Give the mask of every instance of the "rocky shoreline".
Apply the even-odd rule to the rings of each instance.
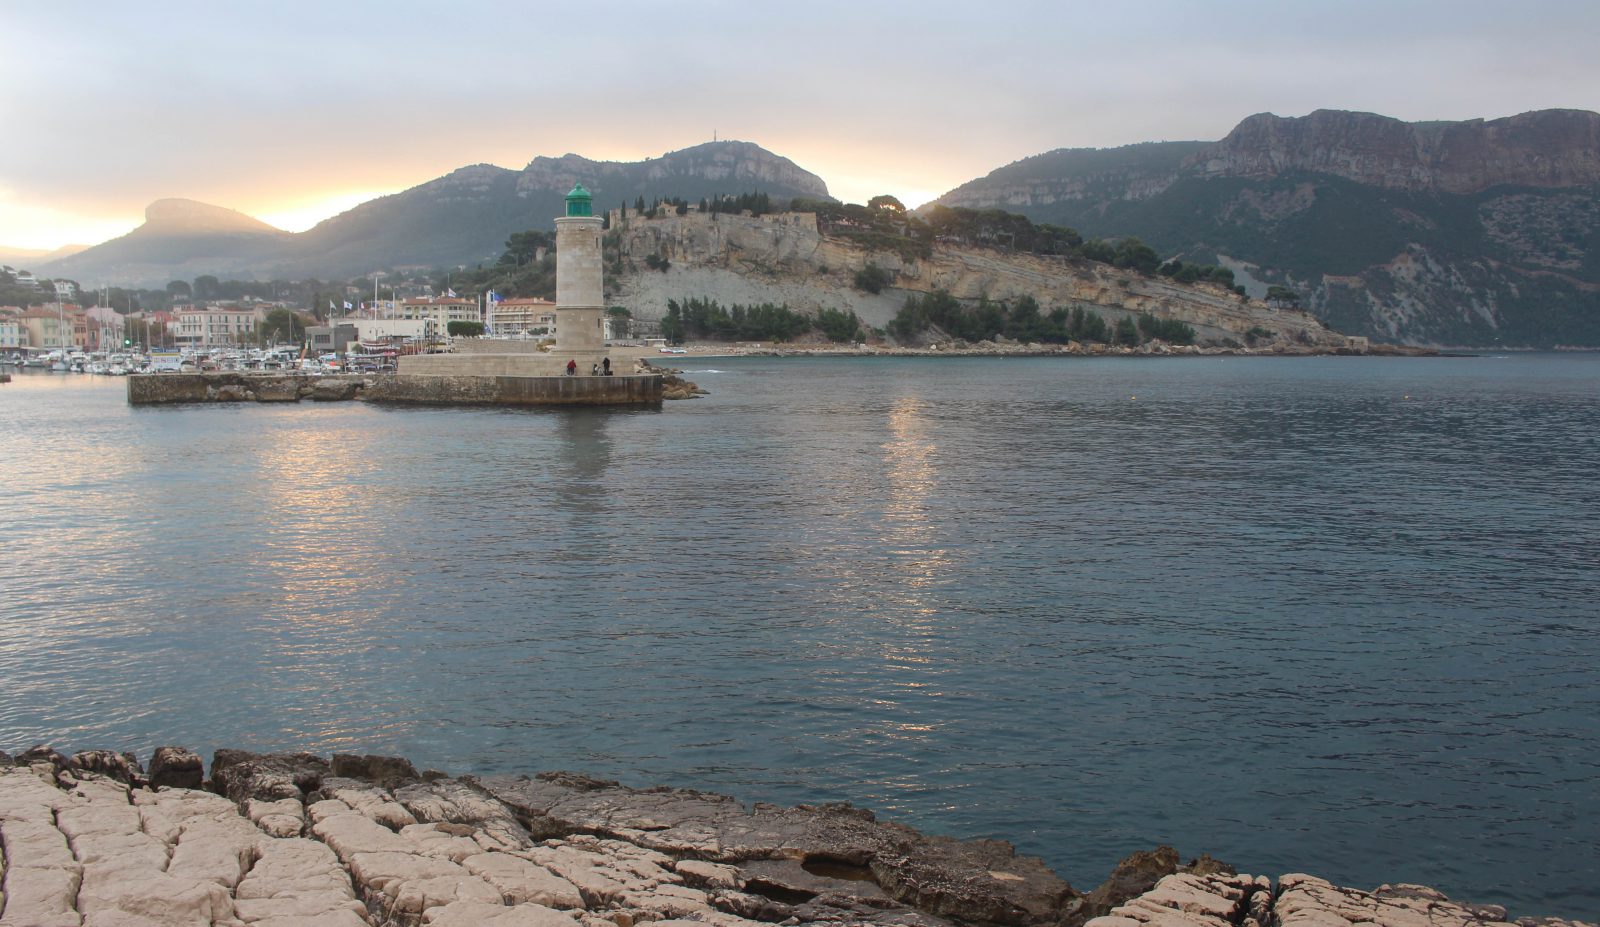
[[[1363,892],[1302,874],[1250,877],[1206,856],[1184,865],[1169,846],[1129,857],[1095,890],[1083,893],[1004,841],[931,837],[849,805],[746,806],[727,796],[673,788],[636,789],[574,773],[473,777],[418,770],[401,757],[216,752],[208,776],[201,756],[180,747],[158,748],[146,768],[133,754],[94,750],[67,755],[37,746],[14,757],[0,754],[0,927],[362,927],[575,927],[819,925],[1082,927],[1594,927],[1561,918],[1510,918],[1502,907],[1456,903],[1430,888],[1400,884]]]
[[[804,345],[692,344],[685,347],[686,354],[675,356],[674,363],[690,357],[763,356],[782,357],[1020,357],[1060,356],[1067,357],[1292,357],[1337,356],[1426,357],[1453,356],[1435,349],[1402,345],[1374,344],[1357,347],[1276,342],[1256,348],[1244,347],[1177,345],[1153,340],[1134,347],[1089,343],[1047,344],[985,341],[972,344],[963,342],[941,343],[923,347],[910,347],[869,344],[852,347],[834,344]]]

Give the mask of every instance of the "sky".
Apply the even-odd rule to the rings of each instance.
[[[752,141],[821,176],[835,196],[854,203],[889,192],[913,207],[1009,162],[1053,149],[1223,137],[1242,118],[1261,111],[1296,117],[1320,108],[1363,110],[1410,120],[1493,118],[1544,108],[1600,109],[1600,3],[1595,0],[1340,0],[940,2],[714,0],[571,2],[492,0],[341,2],[5,0],[0,65],[0,247],[44,250],[108,240],[136,228],[151,200],[181,196],[235,209],[295,232],[375,196],[397,192],[477,162],[519,169],[539,155],[633,161],[719,138]]]

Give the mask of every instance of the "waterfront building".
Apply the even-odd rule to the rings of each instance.
[[[197,308],[191,306],[179,309],[176,313],[176,325],[173,331],[173,341],[178,348],[204,348],[251,343],[255,342],[257,325],[266,317],[260,308],[247,309],[236,306]]]
[[[442,332],[436,331],[432,319],[415,319],[411,320],[387,318],[377,319],[350,318],[341,322],[355,326],[358,332],[359,341],[370,344],[398,341],[427,342],[442,336]]]
[[[12,353],[26,347],[25,330],[15,317],[0,317],[0,351]]]
[[[74,339],[74,319],[66,314],[64,307],[45,308],[30,308],[22,312],[18,318],[19,325],[26,331],[27,346],[43,351],[70,349],[82,344]]]
[[[348,350],[349,346],[360,339],[358,326],[350,322],[341,321],[335,324],[306,327],[305,333],[309,350],[315,354],[331,353],[343,353]]]
[[[399,302],[398,317],[404,320],[431,320],[436,334],[441,337],[448,332],[448,323],[452,321],[481,322],[481,314],[476,302],[471,299],[456,297],[422,297],[404,299]]]
[[[513,337],[518,335],[553,336],[557,328],[557,303],[539,298],[513,298],[491,303],[489,309],[491,330],[496,337]]]

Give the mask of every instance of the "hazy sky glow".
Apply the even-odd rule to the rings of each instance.
[[[1301,115],[1318,108],[1370,110],[1408,120],[1492,118],[1540,108],[1600,109],[1600,4],[1590,0],[1407,0],[1146,2],[881,3],[864,0],[782,4],[744,0],[552,5],[491,0],[444,3],[242,2],[49,3],[21,0],[5,5],[6,49],[0,56],[0,245],[33,249],[102,241],[137,227],[150,200],[177,195],[233,208],[296,231],[372,197],[401,190],[474,162],[519,168],[539,154],[634,160],[721,137],[753,141],[822,176],[835,196],[856,202],[887,191],[914,205],[1011,161],[1058,147],[1101,147],[1156,140],[1219,138],[1252,112]]]

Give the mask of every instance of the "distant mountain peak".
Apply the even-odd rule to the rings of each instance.
[[[792,190],[801,195],[825,198],[829,196],[825,182],[788,159],[751,142],[732,140],[720,140],[700,144],[636,162],[598,161],[570,152],[558,158],[543,156],[533,158],[524,169],[518,184],[519,190],[542,189],[568,189],[577,181],[593,184],[609,179],[629,178],[633,182],[658,182],[675,178],[727,184],[726,193],[747,192],[754,188]]]
[[[146,221],[141,231],[153,234],[206,234],[222,232],[243,232],[273,234],[288,234],[268,224],[238,211],[183,198],[164,198],[152,202],[145,210]]]

